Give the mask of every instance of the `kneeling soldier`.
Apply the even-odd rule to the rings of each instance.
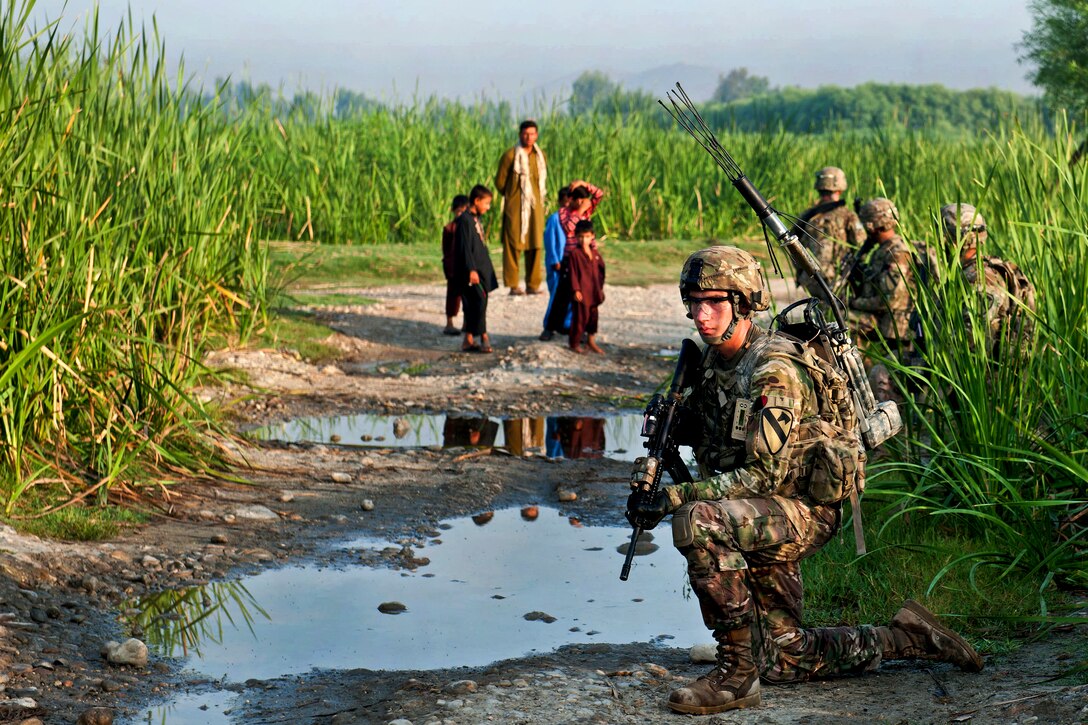
[[[766,332],[752,322],[751,313],[768,309],[769,302],[757,261],[748,253],[732,247],[716,246],[693,253],[685,263],[680,282],[681,296],[707,348],[693,387],[686,391],[687,441],[695,449],[700,475],[696,482],[662,487],[650,501],[634,494],[627,505],[630,522],[649,529],[672,513],[674,543],[687,560],[690,585],[697,596],[704,622],[718,643],[716,668],[691,684],[669,693],[669,707],[682,713],[708,714],[760,704],[760,680],[781,683],[874,670],[883,659],[923,658],[951,662],[968,671],[980,671],[983,662],[973,648],[917,602],[907,601],[887,626],[802,628],[802,586],[799,561],[823,547],[839,529],[842,501],[863,484],[865,459],[851,408],[834,399],[836,394],[808,347],[787,335]]]

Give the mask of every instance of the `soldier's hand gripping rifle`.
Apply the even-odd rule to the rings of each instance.
[[[833,291],[836,297],[840,298],[848,286],[856,294],[863,284],[862,273],[862,263],[870,251],[875,246],[877,238],[873,235],[868,235],[860,248],[852,249],[843,257],[835,287]],[[856,213],[860,212],[861,199],[855,199],[854,208]]]
[[[671,107],[660,101],[661,105],[709,154],[756,213],[764,227],[788,254],[796,267],[803,270],[816,279],[835,320],[821,331],[837,363],[847,376],[864,445],[871,449],[898,433],[902,426],[899,410],[893,400],[877,403],[866,375],[861,354],[851,339],[843,315],[843,304],[833,293],[812,254],[783,223],[776,212],[743,172],[737,163],[721,145],[678,82],[675,90],[667,94]],[[859,553],[864,552],[864,543],[861,537],[860,506],[855,490],[850,496]],[[768,249],[776,266],[774,250],[768,239]]]
[[[689,384],[689,378],[700,358],[700,350],[694,341],[686,338],[682,343],[676,367],[668,393],[664,396],[655,394],[645,409],[642,434],[647,455],[636,460],[631,482],[633,492],[631,501],[651,501],[658,492],[663,473],[667,471],[675,483],[690,482],[691,478],[686,466],[680,457],[675,436],[682,390]],[[619,578],[624,581],[628,579],[638,539],[646,528],[629,509],[627,516],[633,527],[632,535]]]

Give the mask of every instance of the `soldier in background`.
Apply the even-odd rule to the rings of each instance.
[[[847,275],[851,293],[848,300],[848,322],[860,347],[866,348],[882,339],[899,361],[910,359],[914,334],[911,323],[915,290],[915,254],[898,233],[899,219],[898,210],[890,200],[880,197],[868,201],[859,209],[859,218],[868,236],[864,246],[876,246],[867,260],[860,260]],[[869,378],[874,394],[880,400],[892,399],[894,395],[890,375],[884,365],[878,364],[871,368]]]
[[[863,483],[865,456],[843,376],[828,378],[811,348],[781,333],[768,333],[752,322],[752,314],[770,307],[758,264],[750,254],[734,247],[715,246],[690,255],[679,280],[681,297],[707,349],[691,388],[684,391],[685,424],[679,443],[693,446],[699,467],[698,481],[661,487],[653,498],[632,494],[626,515],[633,525],[650,529],[671,513],[674,543],[686,559],[691,588],[698,598],[703,619],[717,642],[717,664],[709,674],[669,694],[668,707],[682,713],[709,714],[760,704],[760,678],[775,684],[874,670],[883,659],[923,658],[951,662],[968,671],[980,671],[983,662],[973,648],[917,602],[907,601],[887,626],[803,628],[801,620],[803,595],[800,561],[823,547],[840,528],[842,501]]]
[[[967,282],[986,296],[986,339],[991,359],[998,360],[1005,351],[1023,352],[1030,346],[1034,331],[1033,315],[1036,309],[1035,287],[1017,265],[993,256],[980,255],[978,248],[986,242],[988,235],[986,221],[973,205],[962,203],[945,205],[940,211],[946,242],[961,245],[959,255],[961,267]],[[965,310],[965,324],[971,326],[971,315]]]
[[[859,339],[871,341],[880,336],[891,344],[898,343],[906,345],[911,341],[910,316],[913,308],[912,297],[915,290],[913,252],[898,233],[899,215],[894,203],[885,198],[875,198],[865,203],[860,210],[859,218],[868,236],[876,247],[868,259],[859,261],[856,271],[849,281],[852,293],[849,300],[850,319]]]
[[[848,187],[845,173],[838,167],[828,166],[816,172],[815,189],[819,194],[819,200],[817,204],[803,213],[792,231],[798,236],[804,246],[808,248],[818,262],[824,277],[831,289],[835,289],[839,277],[842,260],[850,251],[859,249],[866,235],[857,215],[841,198]],[[823,293],[815,279],[803,270],[798,270],[797,283],[813,297],[823,300]]]

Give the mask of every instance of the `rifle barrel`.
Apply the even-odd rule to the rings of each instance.
[[[643,530],[641,527],[635,527],[627,550],[624,563],[621,570],[620,581],[627,581],[629,577],[636,548],[637,541]]]

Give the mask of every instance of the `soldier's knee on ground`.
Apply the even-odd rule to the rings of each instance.
[[[763,633],[764,642],[758,659],[762,678],[769,683],[784,683],[808,679],[798,674],[805,672],[806,648],[803,631],[797,627],[771,628]]]

